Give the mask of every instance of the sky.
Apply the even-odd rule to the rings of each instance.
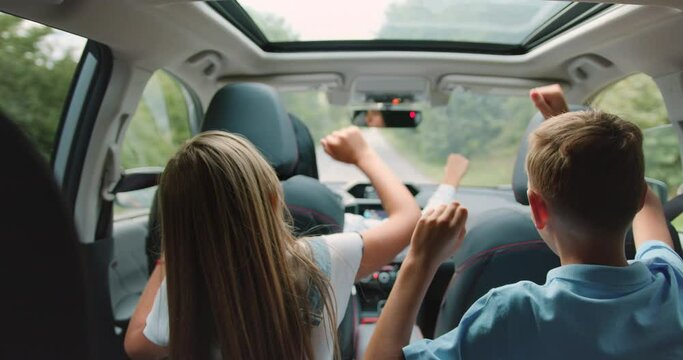
[[[87,41],[85,38],[62,31],[57,29],[53,29],[53,33],[43,38],[39,45],[40,49],[52,59],[62,59],[67,51],[71,57],[76,61],[78,61],[81,55]],[[23,28],[42,27],[46,26],[28,20],[24,20],[21,25]],[[12,15],[3,15],[7,17]]]
[[[276,14],[285,18],[299,36],[299,40],[304,41],[314,39],[340,39],[340,29],[344,29],[342,39],[366,39],[373,38],[383,24],[385,17],[385,10],[394,0],[336,0],[335,2],[323,0],[307,0],[285,1],[263,0],[239,0],[240,4],[245,7],[249,7],[259,12]]]
[[[375,39],[380,30],[385,24],[385,14],[390,5],[403,3],[407,0],[339,0],[335,1],[317,0],[238,0],[239,4],[248,10],[252,10],[263,14],[268,13],[284,19],[301,41],[320,40],[364,40]],[[569,3],[565,1],[517,0],[430,0],[419,3],[428,12],[440,14],[458,9],[471,9],[473,5],[478,9],[486,9],[486,14],[476,9],[470,18],[453,22],[436,19],[432,21],[421,19],[419,15],[414,19],[405,19],[397,24],[404,28],[415,27],[418,31],[428,27],[432,31],[440,31],[444,34],[442,38],[448,39],[450,34],[459,31],[471,33],[482,32],[519,33],[522,38],[544,22],[552,15]],[[520,18],[515,15],[508,15],[507,9],[513,9],[518,6],[529,9],[528,18]],[[508,17],[507,21],[496,21],[495,16]],[[510,23],[516,24],[515,28],[510,28]]]

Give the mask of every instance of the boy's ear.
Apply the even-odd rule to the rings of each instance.
[[[538,230],[543,230],[547,225],[549,216],[547,204],[540,194],[528,188],[527,193],[532,214],[532,219],[535,225]]]

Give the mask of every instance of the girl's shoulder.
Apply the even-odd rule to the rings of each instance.
[[[363,238],[359,233],[351,232],[347,232],[306,238],[302,239],[309,244],[313,258],[323,271],[329,275],[329,268],[327,273],[325,267],[333,263],[342,262],[349,264],[359,263],[363,253]]]

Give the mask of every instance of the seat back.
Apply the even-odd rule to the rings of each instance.
[[[298,150],[298,160],[294,172],[297,175],[304,175],[318,180],[318,172],[315,147],[315,143],[307,126],[296,116],[290,113],[289,116],[292,122],[296,138]]]
[[[308,236],[324,235],[342,232],[344,223],[344,209],[341,203],[341,199],[328,188],[315,179],[301,175],[297,175],[283,182],[282,183],[286,203],[289,210],[292,215],[294,226],[294,232],[297,237]]]
[[[1,324],[6,330],[0,338],[0,359],[31,359],[54,358],[87,359],[88,345],[87,321],[83,264],[80,254],[76,231],[71,217],[47,164],[32,146],[22,132],[4,116],[0,115],[0,162],[4,168],[0,180],[0,196],[2,203],[0,210],[0,239],[5,246],[0,253],[0,281],[3,285],[3,293],[0,308],[5,309]]]
[[[273,88],[262,84],[250,83],[239,83],[225,86],[216,93],[212,99],[206,113],[200,131],[219,130],[239,134],[251,141],[260,151],[266,159],[273,167],[281,180],[287,179],[295,174],[295,170],[298,159],[298,149],[293,124],[280,101],[278,94]]]
[[[494,288],[524,280],[529,280],[540,284],[544,283],[548,271],[560,265],[559,259],[542,240],[528,215],[514,209],[497,209],[482,214],[480,218],[485,220],[472,227],[468,232],[459,253],[465,255],[464,260],[456,265],[455,272],[443,298],[435,329],[435,337],[442,335],[456,327],[467,309],[478,299]]]

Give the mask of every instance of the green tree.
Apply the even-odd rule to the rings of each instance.
[[[683,170],[681,164],[680,151],[678,138],[669,120],[664,100],[654,80],[645,74],[640,73],[632,75],[613,84],[602,90],[593,100],[591,105],[595,108],[618,115],[623,118],[634,123],[644,130],[644,141],[643,148],[645,156],[646,176],[666,182],[670,195],[675,195],[678,188],[683,182]]]
[[[54,52],[47,51],[43,46],[46,38],[56,32],[47,27],[34,24],[10,15],[0,14],[0,67],[4,75],[0,85],[0,110],[13,119],[35,144],[39,151],[46,159],[50,159],[57,129],[69,88],[77,63],[71,56],[73,49],[65,49],[58,58]]]
[[[516,154],[520,141],[529,120],[534,115],[534,109],[526,97],[514,96],[493,96],[459,91],[452,94],[449,106],[426,109],[423,112],[423,122],[415,130],[392,129],[385,131],[387,137],[403,155],[435,181],[439,181],[447,156],[451,153],[460,153],[471,159],[470,169],[463,181],[464,185],[496,186],[510,183]]]
[[[536,25],[531,18],[544,6],[558,10],[567,5],[560,3],[546,3],[535,0],[515,0],[494,5],[487,1],[455,0],[407,0],[394,2],[388,7],[385,13],[385,20],[379,32],[377,37],[383,39],[416,40],[435,40],[515,44],[520,42],[534,30],[533,26]]]
[[[314,140],[317,141],[331,132],[350,125],[350,116],[348,111],[341,107],[330,105],[324,92],[320,91],[296,91],[288,92],[286,91],[279,94],[287,111],[299,117],[308,127]]]
[[[121,158],[122,166],[127,169],[138,167],[155,166],[164,166],[184,141],[190,138],[189,113],[180,83],[164,71],[160,70],[153,74],[147,84],[125,135],[121,151]]]
[[[258,12],[247,7],[247,10],[256,24],[270,42],[280,42],[297,41],[299,37],[292,29],[282,17],[269,13]]]

